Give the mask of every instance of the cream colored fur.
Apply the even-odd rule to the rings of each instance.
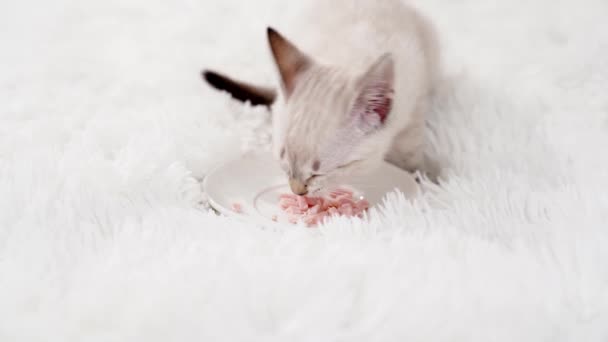
[[[274,151],[289,176],[307,184],[310,191],[318,190],[328,183],[333,183],[347,174],[368,171],[384,159],[408,171],[420,170],[435,178],[439,170],[424,156],[425,142],[425,117],[430,96],[439,73],[439,49],[434,29],[428,21],[411,7],[398,0],[336,0],[330,1],[313,1],[288,25],[279,27],[279,31],[312,61],[312,65],[295,77],[293,92],[289,93],[283,88],[274,110]],[[386,121],[377,132],[362,136],[349,114],[361,89],[362,77],[383,54],[390,54],[394,92],[392,109]],[[314,172],[311,167],[317,159],[320,163],[320,170]],[[287,152],[280,158],[283,148]]]

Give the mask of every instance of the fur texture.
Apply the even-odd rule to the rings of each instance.
[[[426,0],[413,3],[432,18],[441,36],[448,82],[442,84],[430,112],[430,146],[446,164],[446,179],[441,188],[413,202],[392,194],[367,222],[338,219],[317,230],[287,226],[274,230],[209,213],[199,181],[212,167],[249,149],[270,149],[269,112],[265,106],[247,107],[204,86],[197,73],[202,65],[264,84],[273,84],[275,70],[261,28],[277,19],[277,30],[296,40],[296,32],[289,32],[290,10],[299,13],[308,0],[145,1],[141,0],[69,1],[0,1],[0,275],[0,342],[92,341],[141,342],[193,341],[396,342],[402,341],[539,342],[606,342],[608,335],[608,192],[608,153],[608,96],[608,5],[605,0],[557,1]]]
[[[348,174],[369,172],[384,159],[410,172],[421,171],[436,179],[438,169],[425,162],[425,119],[429,106],[430,96],[439,74],[439,48],[433,26],[413,8],[398,0],[377,1],[367,0],[339,0],[331,2],[314,0],[299,15],[299,20],[289,26],[301,29],[299,37],[305,43],[300,49],[297,42],[283,36],[273,29],[268,29],[268,41],[278,71],[282,93],[274,112],[275,154],[289,178],[294,192],[318,191],[328,184],[339,184]],[[242,99],[241,92],[253,93],[248,85],[241,87],[227,79],[225,83],[232,83],[232,88],[210,83],[219,89],[228,90],[236,98]],[[252,95],[249,101],[256,102],[260,96]],[[360,41],[352,41],[352,37],[359,37]],[[313,171],[312,164],[320,166]]]

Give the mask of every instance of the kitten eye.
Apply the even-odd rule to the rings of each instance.
[[[315,160],[313,163],[312,168],[312,170],[316,172],[317,171],[319,170],[320,166],[320,162],[319,160]]]
[[[337,169],[341,169],[349,167],[358,163],[362,162],[364,160],[356,160],[352,161],[346,164],[342,165],[338,167],[337,168]]]
[[[284,158],[285,152],[285,148],[283,147],[280,152],[280,158]]]
[[[313,174],[305,181],[308,182],[309,182],[319,177],[324,176],[320,174]]]

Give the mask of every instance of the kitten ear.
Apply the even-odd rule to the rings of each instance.
[[[358,81],[359,93],[355,101],[353,113],[358,116],[366,130],[372,130],[381,127],[384,123],[391,111],[394,91],[394,62],[391,54],[386,53],[379,58]]]
[[[295,82],[298,75],[309,67],[312,64],[310,58],[303,53],[294,45],[271,27],[267,27],[267,31],[268,39],[272,53],[279,71],[286,94],[288,96],[292,93],[295,86]]]

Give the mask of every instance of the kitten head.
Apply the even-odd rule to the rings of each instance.
[[[391,119],[394,71],[394,63],[390,54],[381,55],[367,70],[362,70],[358,75],[352,75],[337,67],[317,63],[274,30],[269,27],[268,34],[270,46],[280,76],[284,103],[275,114],[273,121],[275,128],[275,153],[289,179],[290,187],[295,194],[302,194],[318,191],[327,185],[336,184],[346,176],[364,172],[380,163],[391,142],[386,128]]]

